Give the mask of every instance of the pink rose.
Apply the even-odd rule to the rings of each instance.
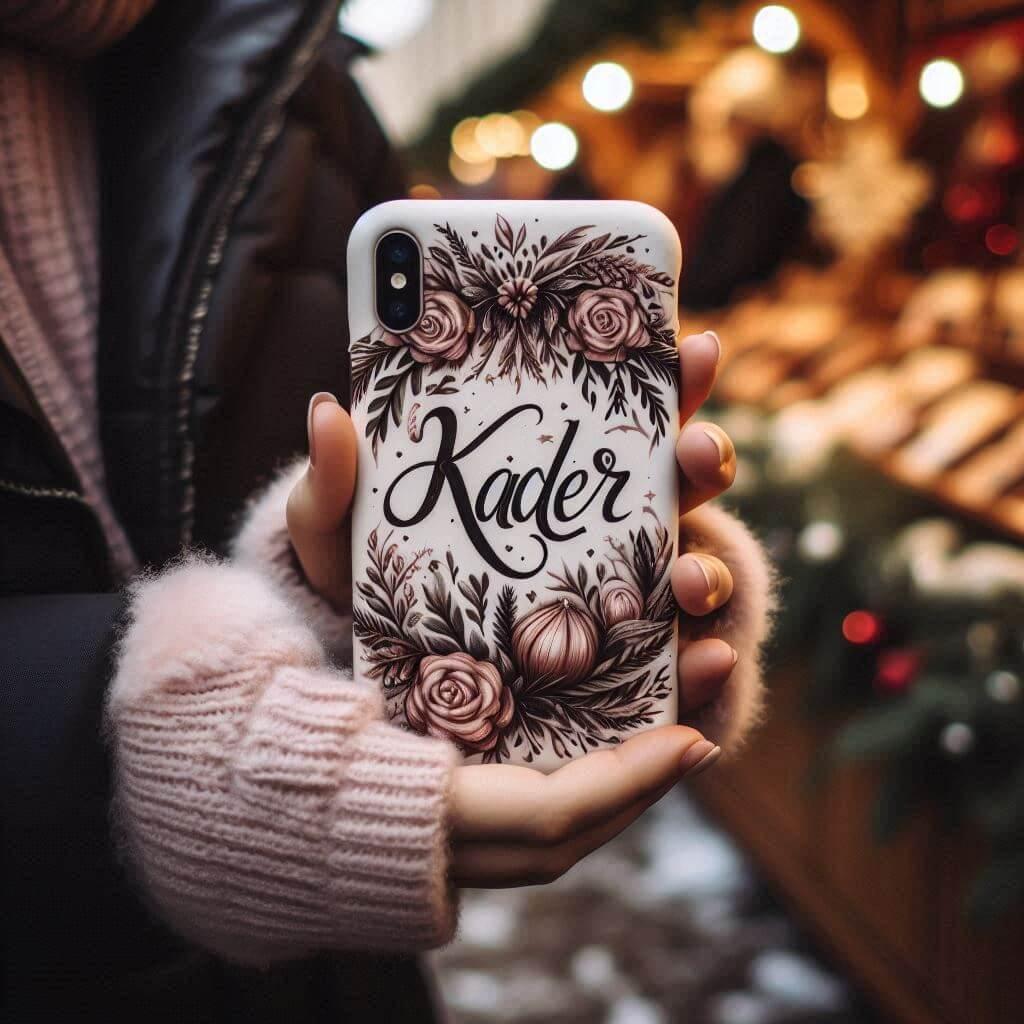
[[[501,731],[511,722],[513,711],[512,695],[504,685],[496,667],[488,661],[478,661],[466,653],[457,652],[446,655],[428,655],[420,661],[417,679],[408,692],[405,703],[405,715],[410,726],[416,731],[452,741],[465,750],[479,752],[494,749]]]
[[[568,314],[568,348],[582,352],[588,360],[604,362],[621,362],[627,358],[628,350],[647,347],[650,340],[639,303],[633,293],[625,289],[609,286],[581,292]]]
[[[608,577],[601,585],[600,598],[602,610],[606,624],[610,627],[624,621],[642,618],[643,611],[643,603],[640,593],[634,584],[618,577]]]
[[[467,352],[468,340],[475,329],[475,314],[456,294],[446,291],[427,291],[424,296],[422,316],[416,326],[403,334],[390,336],[388,340],[391,344],[407,346],[411,355],[417,362],[434,365],[461,360]]]

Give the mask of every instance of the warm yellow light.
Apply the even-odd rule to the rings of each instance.
[[[575,133],[566,125],[558,122],[550,122],[540,126],[532,135],[530,145],[532,157],[541,166],[549,170],[560,170],[570,165],[577,155],[578,145]]]
[[[432,200],[441,198],[441,192],[434,186],[427,183],[418,183],[410,187],[408,193],[409,198],[423,200],[423,199]]]
[[[862,71],[858,64],[838,57],[830,64],[827,82],[827,100],[829,108],[835,116],[847,120],[855,120],[864,116],[869,108],[869,98]]]
[[[800,37],[800,25],[796,16],[789,8],[779,5],[769,5],[759,9],[754,18],[752,29],[755,42],[763,49],[772,53],[784,53],[794,49]]]
[[[628,70],[618,63],[610,62],[602,62],[594,65],[587,71],[582,83],[582,90],[585,100],[596,109],[609,112],[621,109],[629,102],[633,91],[633,82]]]
[[[463,162],[470,163],[485,163],[491,159],[491,155],[482,149],[476,137],[476,131],[481,119],[474,117],[468,117],[459,122],[452,131],[451,140],[452,149]]]
[[[478,185],[484,183],[493,175],[496,168],[496,160],[492,157],[486,157],[484,161],[477,161],[469,162],[460,157],[456,152],[452,152],[449,157],[449,169],[453,177],[462,184],[469,185]]]
[[[542,123],[541,118],[532,111],[523,109],[512,112],[511,117],[515,119],[521,129],[521,146],[515,155],[524,156],[529,156],[531,152],[530,147],[530,140],[533,134]]]
[[[492,113],[481,119],[475,126],[475,141],[485,154],[495,157],[506,157],[517,155],[524,144],[523,129],[517,120],[510,115],[502,113]]]
[[[960,68],[952,60],[941,58],[928,62],[922,69],[919,81],[920,94],[926,103],[933,107],[944,108],[951,106],[961,97],[964,87],[964,79]]]

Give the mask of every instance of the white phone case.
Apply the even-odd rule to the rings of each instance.
[[[383,687],[391,720],[415,731],[454,740],[468,760],[527,764],[548,772],[573,757],[651,727],[676,721],[676,608],[668,579],[677,544],[677,287],[681,249],[671,222],[650,206],[631,202],[397,201],[367,211],[352,231],[348,251],[351,353],[351,409],[359,440],[359,468],[353,518],[355,672]],[[403,334],[391,334],[377,321],[374,287],[374,248],[390,229],[415,235],[424,256],[424,307],[418,325]]]

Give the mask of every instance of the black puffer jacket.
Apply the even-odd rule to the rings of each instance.
[[[350,228],[362,210],[401,191],[395,158],[347,72],[358,45],[336,33],[337,0],[166,0],[127,36],[88,65],[95,95],[101,192],[100,418],[107,478],[114,505],[142,564],[160,564],[189,542],[221,547],[247,495],[283,460],[305,446],[305,403],[315,390],[346,391],[345,246]],[[119,868],[108,837],[108,766],[100,735],[101,710],[119,607],[103,537],[67,459],[13,362],[0,346],[0,673],[3,678],[7,1020],[83,1019],[116,1013],[144,1021],[429,1020],[428,992],[414,960],[359,957],[311,960],[263,972],[229,966],[169,935],[145,910]]]

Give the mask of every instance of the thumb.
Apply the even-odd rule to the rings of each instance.
[[[287,521],[290,539],[309,582],[326,596],[334,599],[338,573],[346,567],[339,564],[339,555],[346,542],[339,531],[350,509],[355,484],[357,464],[357,447],[355,429],[348,414],[329,392],[319,392],[311,398],[307,416],[310,456],[309,467],[290,493],[287,505]]]

